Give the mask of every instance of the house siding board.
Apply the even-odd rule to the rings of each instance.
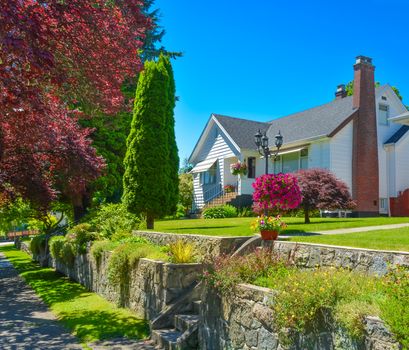
[[[198,163],[205,160],[216,159],[218,160],[217,165],[216,184],[202,185],[200,182],[200,174],[197,174],[194,179],[195,207],[200,209],[204,206],[206,198],[204,198],[205,192],[218,184],[224,184],[225,171],[224,159],[228,158],[235,157],[234,147],[220,128],[214,124],[210,130],[207,137],[204,141],[196,157]]]
[[[395,148],[396,166],[396,194],[398,194],[409,188],[409,137],[406,137],[397,144]]]
[[[351,121],[340,131],[330,140],[330,169],[337,177],[345,182],[348,186],[351,192],[352,186],[352,149],[353,127],[353,122]]]
[[[330,169],[330,147],[329,140],[324,140],[326,141],[315,142],[310,145],[309,149],[308,168],[321,168]]]

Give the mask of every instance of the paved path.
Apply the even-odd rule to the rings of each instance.
[[[329,234],[343,234],[354,233],[371,231],[380,230],[385,230],[401,228],[405,227],[409,227],[409,223],[403,223],[399,224],[382,225],[374,226],[370,226],[354,228],[344,229],[329,230],[323,231],[312,232],[312,234],[322,234],[320,235]]]
[[[48,309],[45,304],[41,301],[30,287],[26,284],[6,258],[0,252],[0,348],[5,350],[26,349],[82,349],[77,339],[64,329],[58,322],[55,317]]]
[[[27,285],[4,255],[0,252],[0,349],[3,350],[43,350],[82,349],[80,342],[61,325],[47,307],[31,288]],[[100,350],[104,349],[121,350],[131,349],[138,350],[145,350],[155,349],[146,342],[136,342],[124,339],[88,344],[91,349]]]

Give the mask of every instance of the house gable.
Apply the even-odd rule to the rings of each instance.
[[[224,129],[213,115],[212,115],[206,125],[188,161],[195,164],[206,159],[212,159],[232,157],[240,154],[240,149],[230,136]]]

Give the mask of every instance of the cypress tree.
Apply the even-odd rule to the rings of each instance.
[[[169,160],[169,176],[168,180],[169,184],[168,190],[169,200],[168,198],[169,208],[169,214],[175,213],[177,204],[179,200],[179,178],[178,174],[179,168],[179,158],[175,135],[175,124],[174,111],[176,99],[176,89],[173,71],[169,56],[160,55],[159,64],[163,64],[166,69],[169,78],[168,85],[168,93],[167,116],[166,124],[168,136]]]
[[[129,211],[138,215],[142,214],[146,216],[148,229],[152,229],[154,225],[154,219],[168,214],[175,210],[177,201],[177,189],[174,189],[174,175],[177,179],[177,166],[175,176],[175,161],[178,162],[177,149],[174,134],[174,119],[173,115],[174,101],[174,80],[171,84],[168,68],[165,63],[166,57],[161,57],[158,62],[150,61],[145,63],[144,71],[140,75],[136,91],[134,110],[130,133],[127,140],[127,150],[124,161],[125,171],[123,179],[124,188],[123,201]],[[173,90],[173,104],[170,96]]]

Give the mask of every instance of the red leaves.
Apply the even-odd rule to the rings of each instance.
[[[103,111],[111,114],[122,108],[124,100],[120,88],[125,77],[132,76],[142,67],[138,54],[148,21],[140,12],[140,0],[118,0],[109,4],[104,0],[72,0],[68,1],[54,0],[39,1],[33,0],[0,1],[0,104],[1,108],[0,131],[0,191],[12,188],[34,201],[48,203],[56,194],[55,188],[73,195],[84,191],[86,184],[97,176],[103,165],[102,159],[97,156],[88,139],[89,131],[80,129],[68,106],[79,103],[89,112]]]

